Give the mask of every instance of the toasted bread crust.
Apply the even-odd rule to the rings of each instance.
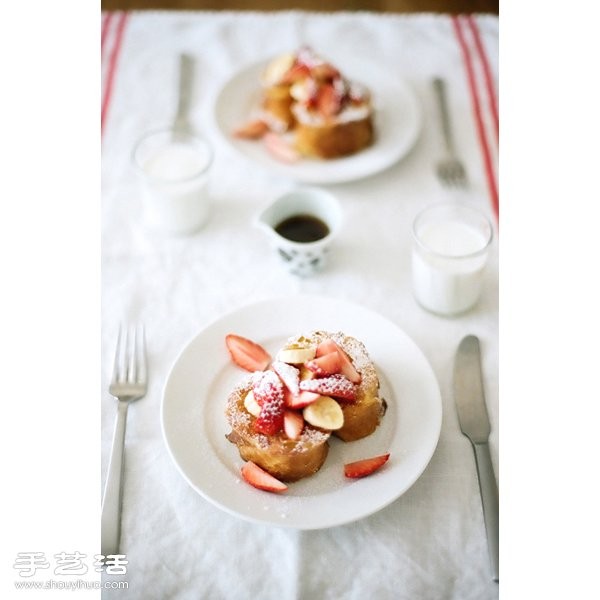
[[[295,146],[298,151],[305,156],[329,159],[341,157],[354,154],[370,145],[374,139],[374,130],[371,116],[359,120],[346,122],[338,122],[334,120],[318,125],[297,123],[295,130]]]
[[[277,122],[282,130],[292,129],[295,124],[295,118],[292,111],[293,99],[289,93],[290,85],[275,85],[277,86],[265,87],[263,90],[262,109],[269,116],[271,121]]]

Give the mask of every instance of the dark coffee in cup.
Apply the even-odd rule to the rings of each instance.
[[[276,199],[257,216],[256,222],[269,238],[286,268],[290,273],[303,277],[309,276],[323,268],[328,256],[331,245],[340,230],[342,219],[342,211],[338,200],[334,195],[323,189],[307,187],[301,187],[289,191]]]
[[[317,217],[309,214],[299,214],[288,217],[275,226],[275,230],[278,234],[287,239],[295,242],[308,243],[320,240],[326,237],[330,231],[326,223]]]

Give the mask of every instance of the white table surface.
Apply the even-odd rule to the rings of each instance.
[[[111,445],[116,406],[107,391],[118,324],[127,319],[146,323],[151,379],[147,397],[129,408],[121,550],[128,557],[128,590],[105,591],[105,598],[303,599],[308,598],[485,599],[498,597],[498,584],[491,581],[480,498],[471,445],[459,430],[452,394],[452,370],[455,349],[464,335],[475,334],[481,339],[486,394],[492,429],[490,441],[494,465],[498,474],[498,237],[493,242],[482,299],[473,311],[454,320],[433,316],[419,307],[410,292],[410,222],[423,207],[445,199],[466,201],[496,221],[464,60],[451,17],[438,15],[391,16],[362,13],[314,14],[295,12],[270,13],[180,13],[150,12],[125,15],[119,52],[114,51],[121,14],[112,15],[103,45],[103,91],[110,87],[103,123],[102,154],[102,475],[104,483]],[[383,315],[404,330],[426,355],[438,379],[443,401],[442,431],[435,454],[421,477],[403,496],[381,511],[358,522],[326,530],[301,532],[250,523],[217,509],[188,486],[169,457],[161,432],[160,411],[162,391],[174,360],[189,340],[213,320],[247,303],[300,292],[351,300]],[[327,270],[309,279],[297,279],[283,271],[262,233],[251,226],[253,215],[292,183],[243,161],[215,134],[212,103],[222,83],[244,65],[295,47],[307,42],[320,51],[357,52],[411,83],[423,109],[424,127],[414,149],[395,166],[358,182],[327,186],[342,202],[346,222]],[[147,231],[139,217],[142,203],[130,159],[133,142],[146,130],[169,123],[174,111],[178,54],[184,50],[197,58],[192,117],[195,128],[211,137],[216,155],[209,184],[214,207],[208,225],[194,236],[176,238]],[[470,189],[460,195],[443,190],[433,175],[433,163],[441,145],[430,81],[436,74],[447,79],[457,147],[469,170]],[[497,88],[498,19],[490,15],[472,19],[483,43],[493,84]],[[481,109],[494,169],[498,141],[493,134],[493,115],[480,82]],[[483,82],[483,70],[469,37],[476,78]],[[460,22],[466,37],[472,33],[465,19]]]

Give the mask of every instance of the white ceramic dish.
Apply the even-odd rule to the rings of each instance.
[[[254,163],[293,180],[307,183],[324,184],[338,183],[360,179],[377,173],[393,165],[408,153],[416,141],[421,128],[421,109],[416,97],[409,84],[398,77],[369,63],[354,62],[344,65],[344,59],[334,59],[334,63],[351,78],[367,86],[372,94],[375,111],[376,141],[372,146],[352,156],[331,160],[304,159],[292,164],[286,164],[272,157],[261,142],[235,139],[231,134],[234,130],[255,115],[260,103],[260,75],[267,63],[263,62],[245,68],[236,73],[220,90],[215,105],[215,117],[218,130],[229,144],[242,155]]]
[[[314,296],[296,296],[265,301],[239,309],[214,322],[195,336],[176,359],[165,387],[161,414],[164,437],[171,456],[183,476],[199,494],[225,511],[251,521],[301,529],[320,529],[351,522],[372,514],[394,501],[410,487],[424,471],[437,445],[442,419],[441,397],[434,373],[421,351],[401,329],[378,314],[357,305]],[[371,436],[348,444],[332,437],[329,454],[323,467],[315,475],[291,484],[285,494],[275,494],[255,489],[240,478],[240,469],[243,464],[236,447],[224,438],[229,431],[224,414],[225,402],[230,392],[245,373],[231,362],[223,340],[227,333],[236,333],[257,341],[273,353],[292,335],[317,329],[343,332],[363,340],[380,375],[382,394],[389,406],[380,426]],[[349,480],[343,476],[343,463],[391,452],[389,462],[379,471],[363,479]]]

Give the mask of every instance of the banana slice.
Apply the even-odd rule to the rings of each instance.
[[[249,413],[254,416],[258,417],[261,411],[261,407],[256,400],[251,389],[244,399],[244,406]]]
[[[302,381],[312,379],[314,378],[315,374],[314,372],[308,369],[303,365],[300,367],[299,376],[299,380]],[[308,359],[311,360],[313,359]]]
[[[281,349],[277,355],[277,360],[290,364],[301,364],[314,358],[316,353],[316,346],[291,346]]]
[[[344,414],[339,404],[334,400],[328,396],[324,396],[304,408],[303,413],[304,419],[310,424],[316,427],[329,430],[336,430],[341,428],[344,423]]]
[[[279,56],[270,62],[263,74],[263,83],[266,85],[277,85],[290,68],[294,65],[295,57],[293,53],[286,53]]]

